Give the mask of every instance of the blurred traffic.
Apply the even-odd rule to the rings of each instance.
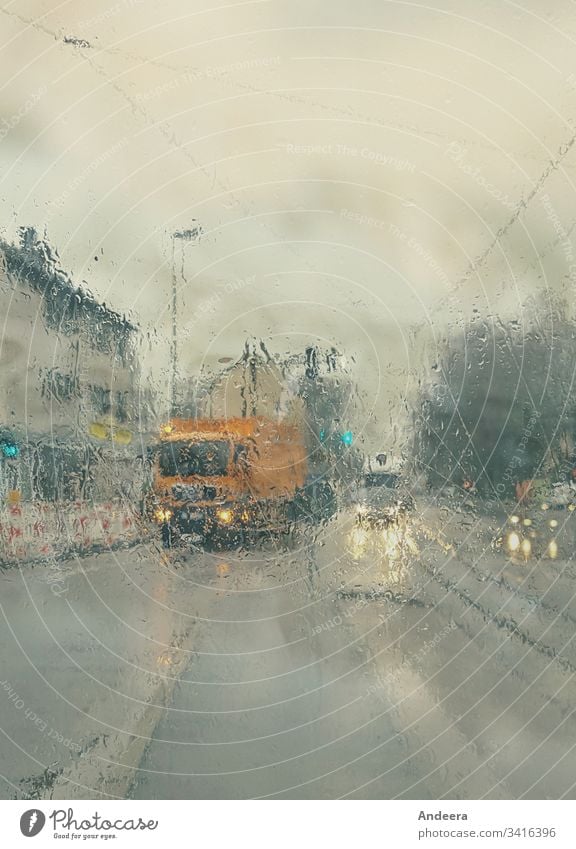
[[[294,787],[304,796],[315,781],[329,797],[372,783],[375,797],[413,785],[415,795],[446,792],[501,795],[517,757],[496,763],[479,706],[487,698],[489,722],[506,708],[518,726],[526,753],[555,733],[563,753],[575,730],[561,724],[571,714],[574,656],[573,550],[576,543],[576,422],[549,398],[534,412],[533,393],[521,394],[504,351],[519,345],[516,329],[493,331],[481,322],[451,339],[412,394],[388,417],[376,414],[363,388],[363,374],[350,350],[313,338],[287,351],[256,338],[212,368],[188,374],[179,356],[179,305],[172,300],[175,335],[161,393],[141,375],[138,352],[139,328],[73,285],[42,238],[25,229],[19,245],[5,245],[7,296],[18,316],[8,349],[28,376],[23,382],[14,366],[4,390],[6,417],[0,430],[0,493],[4,610],[3,645],[11,645],[3,687],[10,699],[2,757],[10,783],[4,793],[57,795],[102,785],[113,796],[170,797],[265,795]],[[35,732],[33,746],[48,767],[38,776],[36,762],[23,757],[33,724],[11,705],[24,700],[29,714],[57,733],[61,715],[74,731],[61,739]],[[382,776],[381,740],[397,740],[395,777]],[[529,792],[540,774],[535,764],[512,781],[515,792]],[[468,770],[429,770],[465,748]],[[50,683],[32,689],[22,647]],[[482,349],[473,378],[462,379],[469,345]],[[534,731],[521,712],[536,699],[541,725]],[[39,320],[32,353],[21,348],[25,327]],[[521,341],[537,364],[538,352],[527,329]],[[554,787],[571,787],[575,777],[569,771],[556,777]],[[48,345],[59,351],[58,366],[46,367]],[[492,379],[491,342],[498,346],[496,383]],[[496,720],[497,734],[508,741],[510,723]],[[359,762],[353,777],[338,765]],[[178,239],[193,239],[193,229],[178,231]]]

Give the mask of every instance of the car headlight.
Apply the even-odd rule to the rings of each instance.
[[[556,528],[558,525],[558,520],[554,519],[553,519],[549,521],[549,527],[552,528]]]
[[[520,536],[515,532],[511,532],[507,537],[506,541],[507,547],[510,552],[516,552],[520,547],[521,543]]]
[[[233,511],[229,509],[220,509],[216,511],[216,516],[219,522],[223,524],[230,524],[233,519]]]

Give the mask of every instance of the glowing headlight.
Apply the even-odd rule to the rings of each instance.
[[[517,524],[520,522],[520,518],[517,515],[513,515],[509,517],[509,520],[511,524]]]
[[[507,547],[510,552],[516,552],[520,548],[521,542],[520,538],[518,534],[513,532],[508,535],[506,542]]]
[[[532,549],[532,545],[530,539],[523,539],[520,547],[521,551],[525,558],[530,557]]]
[[[572,503],[568,505],[568,509],[571,513],[572,512],[575,510],[576,510],[576,505]]]
[[[532,520],[529,518],[525,518],[523,521],[523,525],[526,526],[531,526],[532,524]]]
[[[154,516],[156,521],[160,523],[168,522],[172,515],[172,510],[159,508],[155,512]]]
[[[558,554],[558,546],[556,540],[551,540],[548,545],[548,556],[552,559],[556,559]]]
[[[233,518],[233,514],[232,510],[228,509],[221,509],[216,512],[216,516],[219,521],[223,524],[230,524]]]
[[[549,521],[549,527],[552,528],[556,528],[558,525],[558,520],[554,519],[553,519]]]
[[[542,503],[541,505],[541,509],[544,511],[548,510],[549,508],[549,507],[548,503]]]
[[[347,539],[348,547],[353,559],[358,560],[364,554],[368,541],[368,533],[361,527],[356,526],[352,532],[348,535]]]

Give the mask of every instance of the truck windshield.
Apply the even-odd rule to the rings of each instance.
[[[230,444],[225,441],[183,442],[172,442],[161,446],[159,453],[159,468],[162,475],[171,477],[178,476],[184,478],[197,475],[202,476],[216,476],[226,474],[230,450]]]

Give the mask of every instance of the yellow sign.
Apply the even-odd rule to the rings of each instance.
[[[132,440],[132,434],[129,430],[120,428],[113,430],[112,435],[112,439],[117,443],[123,445],[129,445]]]
[[[132,433],[128,429],[122,428],[113,428],[108,425],[97,422],[92,422],[89,426],[89,434],[94,437],[101,440],[112,440],[118,444],[123,445],[129,445],[132,440]]]
[[[92,422],[89,427],[89,434],[94,437],[100,439],[104,440],[109,438],[109,430],[107,426],[96,422]]]

